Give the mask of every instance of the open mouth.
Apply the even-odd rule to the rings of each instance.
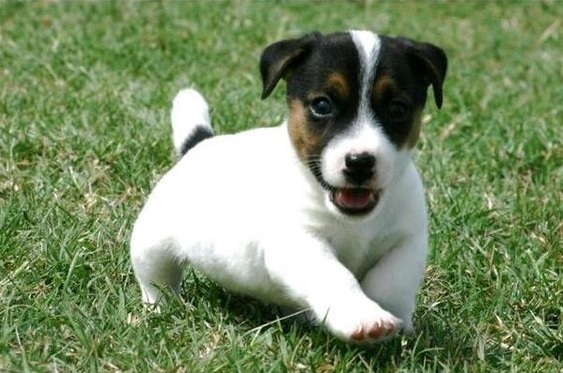
[[[330,196],[332,203],[343,213],[347,215],[361,215],[366,214],[372,211],[378,203],[380,195],[380,191],[375,191],[371,189],[363,188],[337,188],[332,190]]]

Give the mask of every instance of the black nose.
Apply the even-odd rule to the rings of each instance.
[[[345,165],[346,167],[343,172],[348,182],[358,185],[362,184],[366,181],[373,177],[374,171],[373,171],[376,161],[375,157],[371,154],[367,152],[363,152],[361,153],[348,153],[345,158]]]

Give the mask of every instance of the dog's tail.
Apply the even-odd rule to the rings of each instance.
[[[202,141],[213,136],[214,134],[211,124],[208,106],[205,100],[199,92],[193,89],[189,88],[179,91],[173,101],[171,113],[171,119],[173,134],[173,141],[177,154],[181,157],[197,144]]]

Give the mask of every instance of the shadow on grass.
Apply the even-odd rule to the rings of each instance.
[[[300,350],[296,354],[312,368],[319,367],[328,359],[335,368],[339,364],[355,364],[340,367],[335,371],[347,371],[359,365],[370,370],[382,372],[419,367],[426,367],[431,372],[434,368],[438,369],[444,364],[462,369],[470,361],[479,362],[472,333],[456,330],[459,326],[442,319],[432,312],[421,312],[422,319],[415,320],[416,334],[410,337],[401,336],[386,342],[367,347],[352,345],[341,341],[332,336],[321,327],[305,320],[303,317],[286,317],[288,313],[276,306],[265,304],[255,299],[231,293],[209,280],[204,276],[191,271],[183,283],[180,298],[165,292],[164,300],[165,306],[160,308],[162,312],[158,318],[148,317],[159,325],[163,319],[168,321],[184,319],[191,325],[216,325],[219,330],[228,329],[236,334],[237,345],[253,344],[256,338],[264,340],[277,341],[272,345],[263,345],[275,350],[278,344],[287,345],[290,350]],[[303,350],[304,345],[311,351]]]
[[[202,315],[201,311],[196,317],[203,317],[203,321],[213,323],[219,314],[222,322],[241,330],[241,334],[267,333],[272,330],[291,344],[297,344],[305,338],[311,346],[323,346],[324,352],[332,356],[338,356],[348,361],[359,361],[363,366],[372,368],[377,371],[381,371],[382,367],[392,368],[414,366],[421,363],[430,367],[443,362],[450,361],[452,357],[460,358],[460,362],[476,359],[474,347],[467,334],[456,333],[447,322],[434,317],[427,312],[424,319],[416,321],[417,331],[412,337],[401,336],[386,342],[367,347],[352,345],[341,341],[332,336],[318,325],[307,321],[305,317],[286,317],[288,313],[277,306],[269,305],[252,298],[231,293],[198,274],[192,273],[183,284],[181,298],[177,302],[189,305],[197,310],[206,310]]]

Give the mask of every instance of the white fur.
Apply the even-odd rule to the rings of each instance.
[[[384,189],[377,207],[366,217],[348,217],[336,211],[329,201],[328,194],[300,161],[290,143],[286,123],[274,128],[255,129],[234,135],[217,136],[201,143],[187,153],[157,184],[135,223],[131,240],[131,255],[134,271],[141,287],[144,302],[152,304],[159,300],[158,286],[170,286],[175,292],[179,289],[183,269],[188,262],[227,289],[285,306],[306,308],[335,335],[343,340],[366,343],[385,338],[401,330],[411,331],[416,293],[422,280],[427,250],[427,219],[422,183],[409,156],[393,149],[381,131],[360,121],[354,128],[329,144],[323,156],[323,175],[336,179],[342,156],[350,148],[367,149],[376,154],[382,174],[377,183]],[[183,91],[175,98],[172,114],[175,144],[179,144],[203,118],[208,120],[207,106],[199,94]]]
[[[193,132],[196,126],[202,126],[208,128],[213,134],[210,118],[208,106],[205,100],[200,93],[193,89],[184,89],[178,93],[173,101],[173,105],[171,113],[171,118],[173,133],[173,143],[176,150],[179,153],[184,142]]]

